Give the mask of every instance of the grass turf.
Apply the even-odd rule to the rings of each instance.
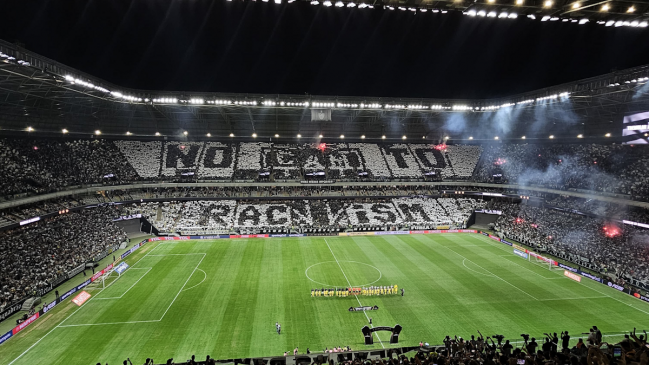
[[[177,241],[146,245],[126,260],[133,267],[104,291],[94,290],[92,299],[79,308],[68,300],[0,347],[0,364],[116,364],[129,357],[137,364],[149,356],[161,364],[171,357],[182,362],[195,353],[200,360],[208,354],[217,359],[280,355],[298,345],[302,354],[308,346],[314,353],[327,347],[349,345],[354,349],[389,347],[389,333],[379,331],[373,347],[365,347],[360,329],[368,323],[363,312],[347,312],[348,307],[361,305],[378,305],[381,309],[366,313],[372,317],[374,326],[403,325],[399,346],[415,345],[422,341],[438,345],[446,334],[468,337],[479,329],[485,335],[503,334],[509,338],[519,339],[522,332],[541,338],[543,332],[569,330],[574,337],[594,325],[618,341],[620,332],[649,325],[649,305],[588,279],[578,283],[562,276],[562,272],[552,271],[513,255],[510,247],[476,234],[327,237]],[[311,298],[310,289],[327,285],[345,287],[348,281],[353,285],[397,285],[405,290],[405,296],[329,298]],[[282,323],[282,335],[275,334],[275,321]]]

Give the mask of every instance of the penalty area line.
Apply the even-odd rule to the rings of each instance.
[[[80,309],[85,306],[80,306],[54,328],[53,328],[22,353],[8,364],[6,365],[11,365],[21,358],[33,348],[38,344],[51,333],[58,328],[72,316],[77,313]],[[145,255],[136,262],[131,266],[134,266],[156,249],[159,247],[159,243]],[[96,298],[92,296],[85,304]],[[102,289],[97,295],[101,293],[105,289]]]

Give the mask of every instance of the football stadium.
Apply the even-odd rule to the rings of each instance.
[[[0,364],[409,365],[646,365],[649,360],[649,49],[649,1],[426,0],[342,1],[300,0],[131,0],[54,3],[40,1],[0,3]]]

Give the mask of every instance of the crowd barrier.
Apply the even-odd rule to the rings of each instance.
[[[613,282],[604,279],[569,265],[564,264],[543,256],[514,243],[510,242],[505,239],[501,239],[481,231],[481,234],[499,241],[509,246],[512,246],[515,250],[546,262],[552,265],[563,269],[571,273],[576,274],[612,288],[625,293],[638,299],[649,303],[649,296],[645,296],[631,288],[625,288]]]
[[[43,306],[43,308],[19,324],[10,331],[0,336],[0,344],[5,342],[31,324],[43,315],[68,298],[102,276],[104,274],[111,270],[115,265],[145,244],[152,241],[152,239],[148,239],[140,242],[118,257],[114,262],[109,264],[103,269],[95,273],[91,278],[76,286],[70,290],[62,294],[52,302]]]

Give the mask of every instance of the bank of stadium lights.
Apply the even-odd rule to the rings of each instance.
[[[335,105],[335,103],[331,103],[321,102],[317,101],[319,102],[315,102],[311,103],[312,107],[317,107],[315,108],[324,107],[334,107]]]
[[[256,106],[257,104],[257,102],[255,101],[235,101],[231,104],[237,105],[250,106]]]
[[[429,107],[427,106],[416,104],[412,105],[408,105],[407,107],[408,109],[419,110],[429,109]]]
[[[361,109],[362,108],[375,109],[379,109],[383,106],[380,104],[376,103],[366,104],[362,103],[359,105]]]
[[[357,104],[351,104],[341,103],[337,103],[336,106],[338,108],[357,108],[360,106]]]
[[[452,108],[452,110],[457,111],[467,111],[472,110],[472,107],[465,105],[453,105]]]
[[[433,105],[431,105],[430,108],[432,110],[440,110],[444,109],[444,106],[437,104]]]
[[[152,102],[158,104],[165,104],[178,103],[178,99],[176,98],[155,98],[157,99],[152,99]]]
[[[387,104],[383,107],[386,109],[406,109],[406,105],[396,104]]]

